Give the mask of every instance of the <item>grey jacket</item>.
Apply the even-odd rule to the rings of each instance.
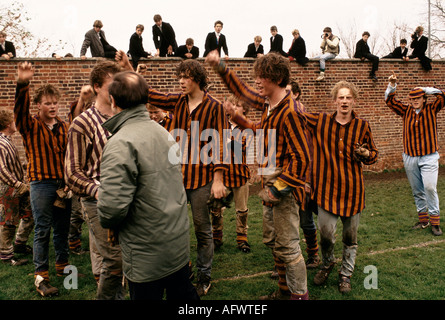
[[[85,56],[88,48],[90,48],[91,53],[92,57],[104,57],[105,55],[104,49],[102,44],[97,34],[93,28],[86,33],[85,36],[81,49],[80,56]],[[106,40],[105,34],[103,30],[99,31],[101,37]]]
[[[174,141],[169,140],[170,134],[161,126],[150,119],[144,104],[134,108],[126,109],[106,121],[103,126],[112,134],[104,148],[101,163],[101,183],[98,194],[99,198],[97,207],[101,225],[105,228],[117,230],[122,253],[123,271],[126,277],[133,282],[150,282],[167,276],[186,266],[189,260],[190,242],[188,213],[186,195],[182,180],[181,164],[172,164],[169,160],[169,152],[178,157],[179,148]]]

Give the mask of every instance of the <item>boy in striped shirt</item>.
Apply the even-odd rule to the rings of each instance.
[[[212,229],[207,202],[212,194],[217,200],[226,196],[226,189],[223,183],[223,171],[227,170],[227,166],[223,164],[223,133],[227,128],[227,119],[221,102],[212,97],[205,89],[207,85],[207,72],[200,62],[191,59],[180,62],[176,71],[182,93],[162,93],[150,87],[148,103],[154,106],[173,113],[173,118],[170,127],[172,136],[177,140],[183,154],[182,165],[183,180],[187,195],[188,201],[190,201],[195,231],[198,243],[197,250],[197,291],[200,296],[206,295],[211,285],[211,273],[214,249],[212,234]],[[210,134],[211,141],[205,138],[205,134]],[[171,159],[176,162],[182,159]]]
[[[26,244],[34,226],[29,197],[29,186],[25,179],[24,171],[20,160],[18,151],[12,141],[11,137],[16,131],[16,127],[14,121],[14,113],[10,110],[0,110],[0,259],[6,263],[15,266],[26,264],[29,260],[16,258],[14,253],[32,253],[32,249]],[[14,235],[17,238],[13,244]],[[16,234],[17,224],[19,227]]]
[[[403,160],[406,173],[411,186],[417,210],[419,220],[413,227],[413,229],[422,229],[426,228],[431,224],[432,233],[436,236],[442,235],[442,231],[440,228],[440,215],[439,200],[437,192],[437,185],[439,165],[438,141],[437,130],[437,114],[444,107],[445,101],[445,91],[439,89],[427,87],[423,88],[418,87],[411,90],[408,96],[410,103],[408,104],[400,102],[395,96],[397,78],[394,72],[389,78],[389,83],[385,95],[385,100],[388,107],[403,119]],[[426,94],[436,95],[436,99],[431,102],[427,102]]]
[[[65,199],[65,209],[53,205],[57,199],[57,190],[64,188],[63,173],[64,158],[67,140],[68,124],[58,117],[59,106],[58,102],[60,94],[57,88],[50,84],[43,85],[35,91],[34,101],[38,109],[38,113],[33,117],[30,112],[30,96],[29,92],[30,82],[34,75],[34,67],[28,62],[18,64],[18,76],[14,110],[16,127],[22,136],[28,161],[28,178],[30,182],[30,190],[31,204],[35,225],[35,229],[33,257],[35,268],[35,283],[38,293],[45,297],[58,294],[58,289],[49,284],[49,247],[51,228],[53,228],[53,239],[55,254],[57,276],[64,276],[64,269],[68,264],[69,251],[68,246],[68,235],[70,223],[71,203],[69,199]]]
[[[240,127],[229,118],[229,122],[231,137],[227,142],[228,157],[225,158],[229,164],[229,169],[224,175],[224,185],[233,192],[233,198],[235,206],[236,216],[236,234],[237,248],[245,253],[249,253],[251,249],[247,239],[247,231],[248,209],[247,205],[249,194],[249,186],[248,182],[250,178],[250,171],[247,165],[247,148],[252,142],[253,135],[244,135]],[[223,243],[223,214],[225,207],[211,209],[213,237],[215,248],[219,248]],[[232,95],[227,101],[233,105],[243,116],[247,116],[250,107]]]
[[[125,54],[121,55],[122,59],[118,63],[108,60],[101,61],[96,64],[90,74],[90,84],[96,97],[95,103],[88,109],[74,119],[69,129],[68,140],[65,162],[65,179],[67,184],[79,197],[90,232],[90,254],[92,265],[92,270],[98,284],[96,296],[98,300],[123,300],[125,295],[122,283],[122,265],[121,250],[119,245],[113,245],[108,242],[108,229],[103,228],[100,223],[97,212],[98,189],[100,184],[100,161],[103,149],[110,135],[108,131],[102,127],[103,123],[113,115],[110,102],[108,88],[114,74],[120,72],[122,68],[129,70],[133,69]]]
[[[304,188],[309,161],[309,149],[305,131],[305,116],[297,110],[295,101],[286,89],[290,76],[289,60],[276,53],[270,53],[257,59],[254,65],[255,82],[257,90],[245,83],[221,60],[217,51],[213,51],[207,56],[206,60],[219,74],[226,85],[233,94],[251,106],[262,111],[260,126],[264,141],[259,147],[263,189],[261,193],[264,203],[272,204],[273,216],[273,221],[263,219],[263,226],[264,230],[274,229],[270,234],[270,238],[262,238],[273,250],[274,259],[277,266],[285,265],[285,274],[281,274],[278,282],[279,290],[260,299],[301,300],[308,299],[306,268],[299,242],[299,206],[304,205],[305,193]]]
[[[343,224],[343,255],[338,282],[338,288],[341,293],[348,293],[351,289],[350,279],[354,270],[357,247],[357,233],[360,214],[365,209],[365,193],[364,189],[363,164],[369,165],[376,162],[378,153],[374,143],[370,127],[368,122],[358,117],[353,110],[359,93],[353,84],[345,81],[341,81],[332,88],[331,94],[336,111],[332,114],[322,113],[306,113],[308,128],[312,137],[313,146],[312,175],[311,179],[314,197],[318,207],[318,226],[322,256],[322,266],[314,278],[314,285],[320,285],[324,284],[335,265],[334,248],[336,237],[336,226],[339,217]]]

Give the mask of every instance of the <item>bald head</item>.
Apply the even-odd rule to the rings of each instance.
[[[149,87],[144,78],[140,75],[134,72],[130,71],[127,71],[118,73],[113,77],[113,81],[109,86],[109,92],[115,101],[116,106],[122,109],[132,108],[142,104],[146,104],[148,100],[148,91]]]

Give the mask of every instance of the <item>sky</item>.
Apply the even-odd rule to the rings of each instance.
[[[414,29],[418,25],[423,25],[427,31],[425,14],[428,6],[428,0],[376,0],[372,1],[350,0],[330,1],[320,0],[316,1],[304,0],[235,0],[215,1],[201,0],[136,0],[117,1],[109,0],[56,0],[20,0],[30,19],[26,25],[33,34],[42,38],[47,38],[56,43],[60,40],[67,43],[59,54],[71,53],[77,58],[80,54],[80,49],[86,32],[91,29],[95,20],[101,20],[104,25],[103,29],[109,43],[118,49],[128,50],[129,40],[137,24],[143,24],[146,30],[142,33],[144,49],[149,52],[155,52],[151,29],[154,23],[153,18],[154,14],[160,14],[164,22],[170,23],[174,28],[178,45],[185,44],[185,40],[190,37],[194,39],[195,45],[199,47],[201,57],[204,51],[204,45],[207,34],[214,31],[213,27],[215,20],[221,20],[224,24],[222,32],[226,36],[230,57],[243,57],[248,45],[257,34],[263,38],[262,43],[266,52],[270,50],[270,27],[275,24],[284,39],[283,49],[288,52],[292,39],[292,31],[297,28],[306,43],[308,57],[312,57],[320,53],[321,34],[324,27],[331,26],[334,34],[338,34],[338,29],[349,30],[355,26],[358,40],[364,30],[369,31],[373,35],[385,36],[394,23],[405,23]],[[91,56],[89,50],[86,56]]]

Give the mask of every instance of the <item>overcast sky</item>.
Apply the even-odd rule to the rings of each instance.
[[[192,0],[188,1],[180,0],[128,0],[124,1],[100,0],[38,0],[21,0],[31,20],[28,24],[29,30],[37,36],[57,41],[62,40],[67,43],[63,52],[56,52],[61,55],[69,52],[78,58],[85,33],[92,28],[94,20],[102,20],[108,42],[118,49],[128,50],[130,36],[134,33],[137,23],[146,26],[143,35],[145,51],[155,52],[151,31],[154,14],[160,14],[165,22],[169,22],[174,28],[178,45],[184,44],[187,37],[192,37],[200,50],[200,57],[204,51],[204,44],[207,33],[214,31],[213,27],[215,20],[222,20],[224,24],[222,33],[226,35],[230,57],[242,57],[255,36],[260,35],[263,39],[262,43],[267,53],[270,48],[270,26],[276,25],[280,34],[284,37],[283,49],[288,52],[292,39],[292,30],[299,29],[301,35],[305,40],[309,57],[318,54],[323,27],[330,26],[336,35],[339,27],[347,31],[355,22],[358,39],[365,30],[385,37],[394,22],[405,23],[414,29],[422,23],[427,31],[427,20],[424,15],[427,11],[428,0],[376,0],[372,1],[350,0],[333,1],[289,0],[228,0],[222,1]],[[91,56],[89,50],[86,56]]]

